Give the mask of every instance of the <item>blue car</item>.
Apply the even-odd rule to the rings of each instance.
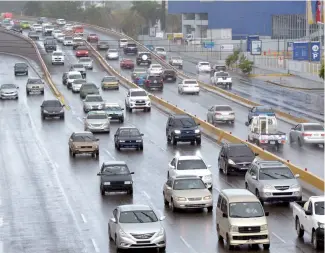
[[[145,47],[151,51],[152,51],[156,48],[152,45],[145,45]]]
[[[248,122],[250,123],[253,117],[256,116],[264,115],[267,116],[276,116],[274,110],[269,106],[255,106],[257,107],[253,107],[249,112],[248,117]]]
[[[145,79],[146,81],[147,73],[137,73],[136,78],[135,76],[134,82],[135,84],[140,86],[144,85]]]

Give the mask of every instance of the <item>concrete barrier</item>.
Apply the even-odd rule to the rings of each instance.
[[[148,93],[151,101],[162,106],[172,112],[177,113],[187,114],[194,118],[195,121],[200,124],[203,129],[213,135],[218,137],[218,142],[225,140],[232,143],[244,143],[248,145],[254,152],[259,154],[259,157],[265,160],[277,160],[282,162],[288,166],[294,174],[300,174],[300,178],[305,182],[312,185],[318,189],[324,191],[324,181],[320,178],[302,169],[286,160],[282,159],[271,153],[262,149],[259,147],[246,141],[244,141],[228,132],[216,127],[197,117],[193,115],[162,99],[152,94]],[[86,44],[91,51],[93,56],[96,57],[99,62],[106,71],[116,76],[124,82],[129,87],[136,88],[140,88],[127,78],[121,75],[113,68],[108,64],[104,58],[90,43],[86,42]]]

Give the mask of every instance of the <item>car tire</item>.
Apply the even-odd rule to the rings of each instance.
[[[209,206],[211,207],[207,207],[208,214],[209,212],[210,214],[213,210],[213,206]]]
[[[105,191],[103,187],[101,185],[100,190],[101,196],[105,196]]]
[[[166,139],[167,137],[167,143],[170,144],[171,142],[171,140],[169,136],[167,134]]]
[[[270,244],[263,244],[263,249],[265,250],[269,250],[270,246]]]
[[[42,120],[45,120],[46,119],[45,115],[42,115]]]
[[[132,188],[126,192],[128,193],[126,194],[133,195],[133,188]]]
[[[75,152],[72,151],[72,157],[75,158],[76,156]]]
[[[27,96],[31,95],[30,94],[28,90],[26,90],[26,91]]]
[[[121,123],[124,123],[124,118],[122,118],[118,121]]]
[[[65,118],[63,114],[61,117],[60,115],[60,119],[63,120],[65,120],[63,119]]]
[[[179,210],[174,206],[174,202],[172,198],[171,201],[170,205],[172,212],[176,212]]]
[[[299,139],[298,137],[298,144],[301,148],[303,146],[303,142],[300,137]]]
[[[142,144],[139,149],[141,151],[143,151],[144,147]]]
[[[255,193],[256,197],[260,200],[261,204],[264,205],[264,202],[261,198],[258,190],[256,188]]]
[[[234,246],[230,244],[229,236],[228,233],[226,239],[227,245],[227,249],[230,251],[234,249]]]
[[[108,233],[109,241],[114,241],[111,235],[111,232],[109,224],[108,225]]]
[[[226,163],[223,169],[223,174],[225,175],[229,175],[228,168],[227,164]]]
[[[91,155],[94,159],[96,155],[95,156],[95,152],[94,151]]]
[[[166,199],[164,194],[163,192],[164,205],[165,207],[169,207],[169,203]]]
[[[119,144],[117,144],[116,147],[116,148],[119,152],[121,149]]]
[[[295,230],[296,228],[297,235],[299,238],[303,238],[304,234],[304,231],[301,227],[300,222],[298,217],[296,217],[295,224]]]
[[[128,110],[131,114],[132,112],[132,108],[129,107]]]
[[[173,146],[176,146],[177,144],[177,140],[175,140],[174,136],[171,136],[171,142]]]
[[[196,143],[199,147],[201,144],[201,138],[196,140]]]

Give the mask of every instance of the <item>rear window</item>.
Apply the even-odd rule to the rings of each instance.
[[[216,66],[213,68],[217,71],[226,71],[226,66]]]
[[[146,92],[144,91],[133,91],[131,94],[132,97],[139,96],[147,96]]]
[[[226,72],[218,72],[220,73],[216,73],[216,76],[224,77],[228,77],[230,75]]]
[[[131,43],[133,44],[130,43],[126,46],[131,47],[136,47],[136,44]]]
[[[184,81],[184,84],[197,84],[197,81],[193,80],[187,80],[189,81]]]
[[[74,84],[82,84],[86,83],[86,80],[82,79],[76,79],[78,80],[74,80],[73,83]]]
[[[55,52],[54,51],[53,56],[62,56],[64,54],[61,52]]]
[[[177,73],[173,70],[165,70],[164,73],[170,75],[174,75]]]
[[[304,130],[307,131],[324,131],[324,127],[320,125],[304,125]]]
[[[89,58],[81,58],[80,57],[79,62],[88,62],[92,60]]]
[[[155,65],[150,66],[153,68],[162,68],[162,66],[157,64]]]
[[[17,67],[19,67],[24,68],[29,66],[25,63],[16,63],[15,66]]]
[[[78,69],[83,68],[85,67],[81,64],[76,64],[72,66],[74,67],[72,68],[80,68]]]
[[[120,39],[120,42],[127,42],[127,39]]]
[[[37,84],[42,83],[42,80],[40,79],[28,79],[28,84]]]
[[[200,65],[209,66],[211,64],[207,63],[200,63]]]
[[[78,142],[83,142],[96,141],[96,140],[93,134],[90,134],[86,133],[84,134],[78,134],[74,135],[73,140],[73,141]]]
[[[81,74],[69,74],[68,77],[68,79],[81,79],[81,77],[82,79]]]
[[[105,77],[103,78],[103,82],[110,82],[117,81],[117,78],[112,76],[113,77]]]
[[[82,87],[82,89],[97,89],[97,86],[94,84],[84,84]]]
[[[46,107],[62,107],[61,103],[59,101],[55,101],[51,100],[53,101],[44,101],[43,106]]]
[[[161,79],[161,76],[148,76],[148,80],[154,80]]]
[[[216,111],[232,111],[232,108],[228,106],[217,106],[215,110]]]
[[[111,49],[107,52],[116,53],[118,51],[115,49]]]
[[[156,51],[165,51],[165,49],[163,48],[156,48]]]
[[[87,47],[82,46],[80,46],[76,48],[78,49],[76,50],[88,50]]]
[[[73,40],[73,37],[67,36],[65,36],[65,40]]]

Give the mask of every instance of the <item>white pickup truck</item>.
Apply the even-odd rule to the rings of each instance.
[[[321,249],[324,245],[324,225],[325,219],[324,212],[324,208],[325,196],[311,196],[308,201],[301,201],[293,203],[293,216],[295,223],[295,227],[298,237],[301,238],[304,236],[304,232],[308,233],[311,237],[311,241],[314,249]]]
[[[220,71],[218,72],[214,72],[213,76],[211,78],[212,85],[213,84],[217,86],[223,86],[225,88],[232,89],[232,79],[229,74],[228,72]]]
[[[248,140],[249,142],[254,143],[259,146],[263,146],[274,147],[278,152],[286,142],[286,134],[283,132],[277,130],[277,121],[276,116],[258,115],[260,116],[254,116],[250,122],[246,122],[245,125],[249,127]]]

